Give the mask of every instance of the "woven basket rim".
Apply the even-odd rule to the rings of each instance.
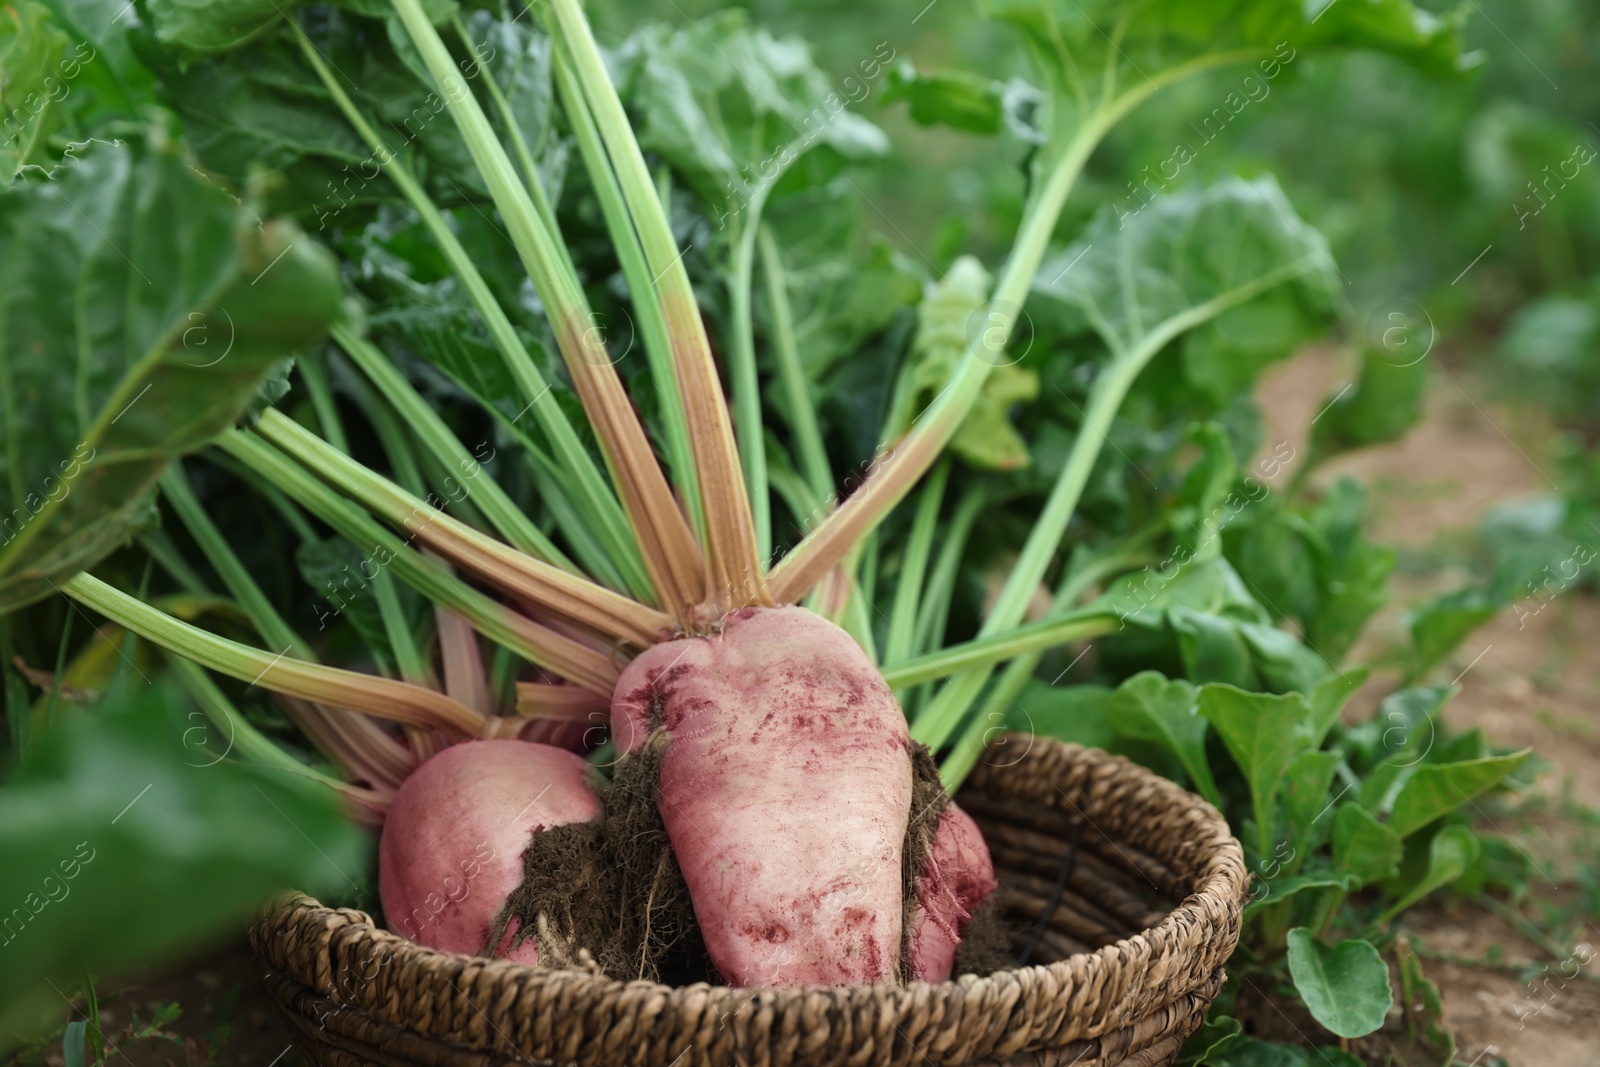
[[[1045,1035],[1050,1046],[1101,1036],[1129,1023],[1129,1018],[1213,984],[1237,940],[1248,877],[1241,848],[1220,812],[1202,798],[1118,755],[1034,735],[1005,735],[995,747],[1027,738],[1028,752],[1002,769],[982,760],[965,787],[975,792],[994,787],[1004,775],[1033,770],[1035,778],[1048,779],[1046,763],[1073,771],[1083,783],[1078,803],[1055,784],[1055,788],[1091,827],[1092,790],[1115,796],[1127,791],[1166,822],[1186,823],[1174,847],[1197,862],[1177,872],[1190,890],[1158,924],[1106,946],[1049,963],[1030,964],[981,976],[966,974],[944,982],[750,989],[699,983],[677,987],[644,980],[621,981],[586,972],[550,970],[429,948],[382,929],[364,911],[328,908],[303,892],[280,895],[251,934],[258,955],[321,995],[403,1026],[409,1021],[391,996],[373,998],[358,983],[341,989],[334,973],[364,963],[369,971],[373,957],[419,979],[444,978],[452,990],[472,1003],[464,989],[481,993],[499,1012],[520,1004],[563,1005],[580,1014],[591,1003],[649,1004],[651,1013],[727,1017],[734,1014],[769,1013],[777,1017],[849,1014],[869,1004],[895,1019],[929,1013],[937,1018],[981,1003],[1015,1016],[1043,1009],[1039,989],[1070,990],[1093,978],[1103,994],[1088,1018],[1057,1019]],[[1005,1057],[1030,1044],[1008,1040],[1004,1024],[961,1043],[961,1058],[934,1057],[936,1063]],[[317,942],[323,961],[313,974],[298,973],[284,946]],[[526,1056],[528,1043],[547,1043],[520,1025],[521,1041],[495,1027],[487,1046]]]

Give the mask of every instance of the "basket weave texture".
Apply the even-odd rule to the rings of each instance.
[[[326,908],[302,894],[282,899],[250,933],[258,969],[310,1060],[322,1067],[486,1067],[516,1064],[544,1067],[1058,1067],[1153,1067],[1171,1062],[1184,1040],[1199,1027],[1239,936],[1247,874],[1240,846],[1217,811],[1198,797],[1118,756],[1049,740],[1011,734],[982,761],[956,799],[981,825],[996,861],[1000,903],[1026,966],[942,983],[760,990],[615,981],[584,972],[547,970],[428,949],[382,930],[362,911]]]

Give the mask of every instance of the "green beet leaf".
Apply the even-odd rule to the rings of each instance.
[[[393,663],[391,643],[382,620],[373,582],[367,578],[363,566],[368,557],[355,543],[340,537],[303,542],[295,552],[295,563],[301,575],[316,597],[315,608],[319,631],[343,621],[349,623],[372,654],[376,664],[384,673],[392,673]],[[406,602],[416,601],[415,592],[402,585],[400,594]]]
[[[1237,576],[1225,561],[1216,560],[1186,565],[1175,555],[1170,563],[1153,564],[1140,571],[1124,575],[1111,582],[1095,603],[1119,617],[1124,625],[1158,629],[1164,626],[1169,608],[1182,608],[1204,615],[1242,615],[1255,621],[1267,621],[1263,612],[1241,592]]]
[[[30,759],[0,790],[0,898],[7,910],[0,917],[0,948],[8,962],[0,971],[0,1001],[20,1023],[39,1004],[62,1006],[50,982],[65,988],[87,970],[109,972],[150,965],[232,930],[271,894],[288,886],[312,892],[349,892],[365,867],[370,845],[343,817],[335,794],[302,778],[211,756],[197,746],[197,732],[207,732],[218,753],[230,746],[197,712],[188,717],[182,691],[164,682],[149,686],[135,677],[132,691],[114,688],[91,714],[69,716],[58,732],[41,738]]]
[[[1249,785],[1257,827],[1259,851],[1265,856],[1270,850],[1269,843],[1272,807],[1291,762],[1306,748],[1303,731],[1311,711],[1304,697],[1297,693],[1274,695],[1247,692],[1229,685],[1209,684],[1199,689],[1198,712],[1215,727]]]
[[[1310,516],[1310,525],[1318,536],[1307,542],[1312,549],[1319,591],[1317,607],[1305,622],[1308,641],[1332,662],[1339,662],[1359,635],[1368,620],[1388,601],[1388,578],[1397,561],[1395,550],[1367,542],[1361,533],[1366,517],[1366,493],[1353,478],[1343,477],[1336,481]]]
[[[50,22],[50,11],[36,0],[22,0],[8,8],[6,19],[0,19],[0,86],[5,87],[0,102],[4,125],[0,130],[0,181],[8,182],[22,165],[34,157],[45,137],[60,124],[62,105],[71,89],[66,73],[68,61],[77,70],[76,49],[69,51],[66,35]]]
[[[1371,672],[1365,666],[1330,674],[1311,690],[1308,697],[1312,710],[1308,736],[1312,744],[1320,746],[1335,723],[1346,702],[1365,683]]]
[[[237,47],[264,33],[283,17],[284,5],[274,0],[152,0],[147,6],[157,39],[164,44],[198,52],[223,51]]]
[[[1240,1040],[1242,1036],[1242,1025],[1238,1019],[1229,1014],[1207,1019],[1198,1032],[1191,1037],[1180,1054],[1177,1062],[1184,1067],[1214,1063],[1214,1059]]]
[[[1405,780],[1394,799],[1388,825],[1402,837],[1408,836],[1449,812],[1468,803],[1476,796],[1497,785],[1526,762],[1533,750],[1526,749],[1507,755],[1449,763],[1419,765]]]
[[[204,54],[228,51],[246,44],[268,32],[294,9],[302,5],[296,0],[150,0],[147,8],[156,37],[162,44],[185,51]],[[337,5],[368,16],[385,16],[391,9],[372,0],[343,0]],[[423,7],[433,21],[439,22],[455,11],[455,0],[425,0]]]
[[[1463,32],[1469,5],[1461,5],[1446,15],[1437,15],[1406,0],[1373,0],[1353,5],[1341,5],[1335,0],[1314,0],[1302,7],[1308,22],[1305,38],[1308,48],[1360,48],[1389,53],[1435,75],[1450,75],[1472,71],[1483,63],[1482,53],[1464,51]]]
[[[67,49],[67,64],[57,69],[69,85],[70,110],[77,123],[75,134],[80,138],[93,134],[107,121],[121,121],[154,101],[155,93],[152,76],[134,52],[131,30],[143,29],[139,13],[123,0],[42,0],[55,21],[73,40]]]
[[[751,29],[743,12],[734,8],[683,29],[653,22],[637,29],[618,51],[619,89],[637,112],[635,127],[641,146],[658,152],[684,175],[704,204],[725,224],[773,189],[806,187],[830,178],[846,159],[870,158],[886,154],[889,142],[881,130],[848,108],[865,97],[895,51],[886,41],[838,86],[812,61],[809,46],[794,38],[777,39],[763,29]]]
[[[0,454],[4,514],[0,516],[0,611],[47,596],[54,586],[113,550],[149,515],[147,493],[169,460],[202,447],[236,420],[281,359],[319,339],[340,313],[341,290],[333,259],[288,221],[260,222],[228,192],[200,175],[171,147],[96,142],[85,146],[51,174],[31,173],[0,197],[0,237],[9,253],[0,264],[0,401],[4,406],[4,439]]]
[[[1208,722],[1196,713],[1196,693],[1194,685],[1181,680],[1169,681],[1155,671],[1148,671],[1135,676],[1118,688],[1112,696],[1108,710],[1108,720],[1117,733],[1139,740],[1157,743],[1177,757],[1194,788],[1211,803],[1220,808],[1223,801],[1212,776],[1204,751]]]
[[[1210,560],[1222,552],[1221,529],[1228,517],[1245,507],[1247,498],[1236,490],[1240,474],[1237,459],[1224,427],[1218,422],[1212,421],[1191,426],[1186,436],[1202,449],[1202,455],[1186,471],[1178,493],[1179,507],[1175,509],[1170,521],[1184,549],[1196,560]]]
[[[1392,827],[1381,822],[1357,803],[1341,804],[1334,821],[1333,836],[1333,856],[1336,867],[1352,876],[1357,887],[1394,876],[1404,855],[1403,836]]]
[[[1468,589],[1444,596],[1410,614],[1406,622],[1412,639],[1414,657],[1410,672],[1411,680],[1419,679],[1453,652],[1472,632],[1499,612],[1504,605],[1496,599],[1476,589]]]
[[[1318,655],[1285,632],[1261,623],[1246,622],[1224,616],[1206,615],[1178,605],[1168,610],[1168,620],[1176,634],[1187,675],[1198,682],[1219,682],[1243,688],[1277,691],[1305,691],[1311,689],[1325,673],[1326,665]]]
[[[1429,843],[1428,865],[1422,877],[1391,905],[1381,918],[1386,921],[1403,912],[1434,891],[1454,882],[1469,870],[1478,859],[1481,847],[1475,834],[1467,826],[1453,825],[1442,828]]]
[[[1342,756],[1335,750],[1322,751],[1312,750],[1301,752],[1290,765],[1286,773],[1281,798],[1285,829],[1293,851],[1293,859],[1287,864],[1292,871],[1307,858],[1313,846],[1333,828],[1329,815],[1337,801],[1329,797],[1330,788]]]
[[[1288,933],[1288,964],[1297,990],[1316,1020],[1333,1033],[1343,1038],[1355,1038],[1374,1032],[1382,1026],[1393,1001],[1388,968],[1375,947],[1368,941],[1351,938],[1334,947],[1323,944],[1305,927],[1296,927]]]
[[[197,55],[185,45],[149,55],[184,122],[186,141],[207,168],[242,183],[259,168],[271,168],[275,178],[263,189],[273,207],[323,235],[334,227],[353,228],[367,206],[402,199],[383,167],[387,157],[363,141],[314,71],[282,18],[273,10],[273,20],[259,32],[235,41],[222,32],[216,47]],[[304,20],[314,48],[347,79],[341,86],[398,159],[412,171],[439,202],[452,203],[467,195],[487,199],[487,192],[440,92],[406,62],[412,51],[408,37],[386,24],[331,10],[322,18]],[[489,65],[515,111],[521,131],[532,146],[548,145],[550,127],[548,41],[528,24],[492,19],[478,11],[467,25],[473,51],[463,60],[462,87],[483,94],[483,82],[473,59],[481,58]],[[499,111],[485,101],[494,122]]]
[[[1387,351],[1368,349],[1363,357],[1362,369],[1353,389],[1343,392],[1331,400],[1312,428],[1313,460],[1345,450],[1398,440],[1415,424],[1420,415],[1422,397],[1429,379],[1428,365],[1422,361],[1425,353],[1414,354],[1401,349]]]
[[[1360,536],[1365,509],[1365,494],[1353,480],[1341,477],[1314,508],[1288,503],[1280,493],[1254,501],[1228,525],[1224,540],[1227,555],[1259,599],[1272,610],[1274,618],[1290,617],[1299,620],[1307,644],[1330,663],[1339,663],[1367,621],[1386,601],[1388,576],[1395,562],[1395,552],[1369,543]],[[1291,455],[1287,462],[1308,463]]]
[[[975,332],[986,328],[984,313],[989,297],[989,274],[975,258],[962,255],[919,306],[919,320],[910,355],[900,375],[884,438],[893,441],[905,433],[922,408],[944,389]],[[1012,406],[1034,400],[1039,392],[1039,378],[1035,371],[1008,364],[992,369],[982,391],[950,443],[951,450],[973,468],[993,470],[1014,470],[1029,465],[1028,446],[1007,416]]]
[[[1437,717],[1443,703],[1457,691],[1450,686],[1420,686],[1397,690],[1384,698],[1373,717],[1346,730],[1343,737],[1353,769],[1372,775],[1362,783],[1361,794],[1364,805],[1374,812],[1386,805],[1381,794],[1394,784],[1394,771],[1414,766],[1430,753],[1439,740]]]
[[[1250,899],[1244,910],[1244,917],[1248,919],[1264,908],[1286,901],[1301,893],[1316,889],[1348,890],[1353,887],[1350,877],[1343,873],[1326,870],[1322,870],[1299,874],[1279,874],[1274,877],[1259,876],[1252,889]]]
[[[929,126],[941,125],[973,134],[992,135],[1001,131],[1005,117],[1004,103],[1005,87],[1000,83],[969,71],[957,70],[921,72],[906,59],[889,72],[888,86],[882,97],[884,103],[905,99],[911,119],[920,125]]]
[[[1114,742],[1109,719],[1113,691],[1098,685],[1068,686],[1052,686],[1035,677],[1029,681],[1007,712],[1006,724],[1008,728],[1097,748],[1110,749]]]
[[[1159,563],[1112,581],[1095,604],[1119,619],[1121,630],[1132,627],[1164,633],[1174,639],[1185,676],[1195,683],[1226,683],[1244,689],[1303,692],[1313,690],[1328,669],[1321,657],[1288,634],[1270,625],[1270,615],[1252,596],[1227,558],[1200,559],[1182,549]]]
[[[532,25],[532,19],[505,19],[483,10],[472,11],[466,23],[477,57],[482,58],[495,82],[505,97],[521,138],[536,161],[556,141],[552,121],[554,105],[550,40]],[[510,145],[511,139],[503,135],[502,140]],[[475,75],[471,84],[476,85],[478,80]]]
[[[1275,618],[1309,618],[1316,610],[1321,590],[1318,580],[1316,533],[1298,512],[1279,495],[1252,503],[1228,529],[1226,540],[1228,555]]]
[[[161,72],[175,94],[174,105],[183,116],[187,143],[209,170],[242,182],[255,166],[270,168],[282,176],[287,187],[279,195],[294,208],[303,211],[308,227],[318,214],[333,220],[344,203],[379,195],[398,198],[386,180],[380,178],[371,151],[339,113],[331,97],[319,85],[292,43],[276,35],[239,54],[195,59]]]
[[[1276,182],[1269,177],[1250,181],[1231,177],[1210,186],[1157,197],[1134,212],[1114,202],[1098,212],[1080,240],[1041,265],[1033,291],[1072,307],[1117,357],[1154,352],[1174,338],[1276,287],[1292,283],[1311,314],[1330,312],[1338,280],[1324,238],[1295,215]]]
[[[1047,92],[1037,123],[1058,146],[1117,101],[1199,70],[1223,66],[1243,67],[1257,83],[1270,82],[1306,61],[1303,53],[1361,48],[1387,52],[1433,73],[1446,74],[1472,68],[1479,59],[1462,53],[1463,12],[1442,19],[1401,0],[1346,4],[1292,0],[1249,0],[1221,5],[1203,0],[1164,0],[1130,7],[1114,0],[987,0],[986,10],[1020,30]],[[1206,119],[1218,132],[1248,105],[1249,84],[1222,97]]]

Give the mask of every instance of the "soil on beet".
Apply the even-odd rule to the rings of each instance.
[[[656,723],[649,740],[617,764],[609,788],[604,792],[605,816],[604,847],[618,875],[616,940],[603,961],[607,974],[620,978],[643,978],[678,985],[700,982],[722,984],[701,937],[687,886],[671,847],[654,794],[667,735]]]
[[[699,933],[687,887],[670,846],[655,799],[655,785],[666,740],[665,733],[656,728],[644,745],[617,763],[610,784],[602,790],[603,814],[596,822],[558,827],[535,833],[524,856],[524,881],[510,896],[490,932],[487,945],[496,946],[514,919],[518,925],[517,942],[537,936],[542,966],[593,970],[617,980],[642,979],[676,985],[719,981]]]
[[[922,868],[932,847],[939,820],[950,802],[940,779],[937,763],[926,746],[913,742],[910,747],[912,760],[913,784],[910,814],[902,850],[902,933],[900,949],[900,977],[903,982],[915,980],[911,970],[911,948]]]
[[[615,868],[603,861],[601,824],[592,822],[549,827],[534,834],[524,855],[524,877],[492,924],[480,954],[491,955],[515,923],[514,947],[535,937],[542,965],[563,969],[588,967],[589,954],[608,939],[618,892]]]
[[[913,772],[913,788],[911,812],[902,853],[903,867],[902,896],[904,907],[900,975],[903,982],[912,982],[910,949],[923,867],[932,848],[940,819],[951,802],[940,778],[937,762],[926,746],[913,742],[911,748]],[[1018,965],[1011,947],[1011,933],[995,893],[991,895],[977,910],[962,933],[951,977],[969,973],[984,976]]]

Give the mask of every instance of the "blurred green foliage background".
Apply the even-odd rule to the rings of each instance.
[[[1363,54],[1296,59],[1166,186],[1205,185],[1220,175],[1266,170],[1276,174],[1299,211],[1328,237],[1358,313],[1402,297],[1421,303],[1441,328],[1459,329],[1462,342],[1480,341],[1526,304],[1550,293],[1584,291],[1600,265],[1600,180],[1588,166],[1541,211],[1530,188],[1582,145],[1600,145],[1594,117],[1600,114],[1600,10],[1579,0],[1473,0],[1465,5],[1467,44],[1482,60],[1478,70],[1462,79],[1435,79],[1389,59]],[[962,250],[990,260],[1004,251],[1015,228],[1022,193],[1016,161],[986,139],[914,124],[887,81],[878,81],[858,110],[887,129],[895,144],[894,164],[860,185],[890,240],[943,266]],[[734,6],[747,8],[758,25],[811,40],[817,62],[843,82],[882,41],[922,71],[966,70],[1001,80],[1028,75],[1018,37],[999,22],[975,20],[968,0],[936,0],[931,4],[761,2],[726,6],[703,0],[650,0],[604,6],[592,14],[601,32],[620,38],[643,16],[676,23]],[[1169,159],[1177,142],[1201,142],[1195,126],[1239,84],[1241,72],[1227,70],[1195,79],[1160,97],[1120,126],[1089,165],[1094,185],[1073,198],[1086,211]],[[1451,283],[1485,248],[1492,245],[1465,285]],[[1457,5],[1419,4],[1445,15]]]

